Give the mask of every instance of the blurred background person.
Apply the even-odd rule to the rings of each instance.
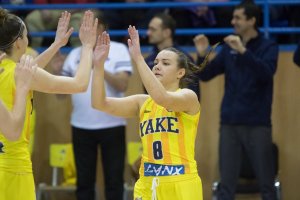
[[[258,23],[260,15],[260,9],[251,1],[245,1],[236,6],[233,13],[233,17],[231,21],[235,31],[235,35],[230,35],[224,38],[225,43],[222,49],[216,56],[199,75],[200,79],[204,81],[208,81],[221,74],[225,74],[225,92],[222,103],[221,110],[221,121],[219,147],[219,163],[221,180],[218,195],[218,200],[233,200],[239,175],[242,157],[246,156],[249,159],[255,175],[259,183],[261,194],[263,200],[276,200],[275,188],[273,184],[275,179],[275,170],[272,151],[272,137],[271,112],[273,93],[273,78],[277,68],[278,52],[278,45],[274,42],[265,38],[258,30]],[[202,35],[197,35],[194,40],[199,56],[199,63],[202,62],[209,46],[209,42],[206,36]]]
[[[95,194],[96,173],[98,149],[100,146],[105,186],[105,194],[106,200],[122,200],[123,196],[124,172],[126,146],[125,133],[126,119],[119,117],[115,117],[93,109],[91,105],[91,80],[87,91],[83,93],[72,95],[72,102],[73,108],[71,116],[72,138],[75,160],[77,176],[77,188],[76,195],[78,200],[95,200]],[[132,68],[129,53],[127,48],[124,44],[112,41],[110,45],[111,50],[105,64],[105,80],[107,95],[113,97],[122,97],[128,85],[129,78],[132,72]],[[70,52],[65,61],[63,67],[60,65],[53,65],[55,74],[73,77],[77,70],[82,47],[77,47]],[[98,12],[97,16],[99,20],[98,35],[107,29],[107,23],[101,12]]]

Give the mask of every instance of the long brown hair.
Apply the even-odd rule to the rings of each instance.
[[[21,19],[15,15],[13,14],[8,13],[6,9],[0,8],[0,36],[1,34],[0,41],[0,51],[2,51],[9,55],[11,54],[13,44],[19,37],[23,38],[23,33],[25,26]]]

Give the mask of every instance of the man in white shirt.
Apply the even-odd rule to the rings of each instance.
[[[105,195],[107,200],[122,200],[123,190],[123,179],[125,155],[125,128],[126,122],[124,118],[116,117],[107,114],[93,109],[91,105],[91,80],[87,92],[72,95],[72,99],[73,109],[71,117],[72,136],[77,175],[77,188],[76,195],[78,200],[95,200],[95,193],[96,171],[98,145],[101,149],[101,153],[105,187]],[[132,68],[130,58],[127,47],[121,43],[111,41],[110,46],[110,50],[108,58],[105,63],[105,84],[107,96],[118,97],[122,97],[127,87],[129,78],[132,72]],[[81,52],[81,46],[72,50],[67,57],[60,73],[61,75],[73,77],[77,69]],[[102,16],[99,14],[99,33],[106,29],[106,25]]]

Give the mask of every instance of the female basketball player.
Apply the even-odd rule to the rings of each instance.
[[[0,194],[1,199],[18,200],[35,200],[34,181],[32,171],[32,166],[28,149],[30,117],[32,109],[32,90],[50,93],[74,93],[86,91],[89,81],[92,63],[93,48],[96,42],[96,31],[98,22],[94,18],[92,11],[86,11],[79,32],[79,37],[82,43],[82,48],[81,57],[78,70],[76,76],[72,78],[52,75],[40,68],[36,69],[31,82],[30,89],[26,96],[26,109],[25,120],[22,132],[16,141],[12,141],[1,132],[0,133],[1,150],[0,155]],[[14,75],[16,64],[25,52],[28,45],[27,30],[22,20],[17,16],[8,13],[4,10],[0,8],[0,50],[6,53],[7,57],[0,64],[0,68],[4,69],[0,76],[0,99],[7,108],[11,109],[16,98],[15,94],[16,86]],[[54,54],[53,51],[64,42],[67,43],[69,37],[73,30],[68,28],[70,17],[70,13],[64,12],[58,22],[57,32],[61,37],[60,43],[55,43],[49,47],[47,54],[44,58],[37,61],[40,66],[45,66]]]
[[[128,41],[129,50],[134,63],[135,63],[141,77],[143,83],[149,95],[141,94],[130,96],[123,98],[116,98],[106,97],[104,86],[104,63],[107,57],[109,50],[110,39],[108,33],[103,33],[94,52],[94,68],[92,88],[92,104],[94,108],[108,113],[114,115],[124,117],[139,117],[140,123],[140,136],[142,141],[143,147],[142,159],[140,169],[140,178],[135,185],[134,192],[134,200],[145,200],[154,199],[165,200],[202,199],[202,186],[200,178],[198,175],[196,162],[194,158],[194,147],[200,113],[200,105],[196,95],[191,89],[181,89],[182,85],[189,77],[193,71],[201,70],[203,66],[197,67],[192,64],[184,54],[173,48],[168,48],[160,52],[154,61],[155,65],[152,72],[145,62],[141,53],[138,32],[135,28],[130,26],[128,30],[130,38]]]
[[[29,91],[30,86],[33,75],[36,69],[36,66],[33,66],[32,57],[23,55],[21,59],[19,64],[16,65],[15,73],[16,87],[16,97],[14,103],[13,109],[9,112],[0,100],[0,122],[1,120],[0,128],[0,132],[7,138],[11,140],[16,140],[21,133],[23,126],[25,117],[26,99],[27,94]],[[0,64],[4,55],[0,57]],[[3,71],[2,71],[0,67],[0,76]],[[1,143],[0,146],[1,149]]]

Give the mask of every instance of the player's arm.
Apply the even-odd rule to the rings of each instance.
[[[32,65],[33,61],[32,57],[28,56],[22,56],[20,62],[17,66],[15,70],[16,90],[16,94],[13,109],[9,112],[0,100],[0,130],[5,137],[10,140],[17,140],[20,136],[23,128],[26,110],[26,97],[28,93],[30,86],[31,81],[37,67]]]
[[[70,77],[56,76],[51,74],[40,68],[37,70],[36,74],[32,83],[32,89],[43,92],[52,93],[56,93],[67,94],[83,92],[87,89],[89,82],[92,64],[93,48],[95,44],[96,40],[96,32],[98,23],[98,19],[94,20],[94,14],[90,11],[86,11],[83,20],[81,27],[80,26],[79,36],[82,43],[82,48],[79,66],[75,76],[74,77]]]
[[[109,36],[105,31],[98,37],[97,44],[94,51],[94,67],[92,83],[92,104],[93,108],[97,109],[115,116],[127,117],[131,117],[138,116],[139,114],[140,103],[147,98],[146,95],[135,95],[123,98],[118,98],[106,97],[106,94],[104,84],[104,63],[108,56],[110,45],[110,41]]]
[[[73,31],[73,27],[69,29],[69,25],[71,14],[66,11],[62,12],[62,13],[57,26],[55,41],[52,43],[50,47],[38,56],[37,57],[35,60],[39,67],[44,68],[58,51],[59,49],[67,44],[69,38]]]
[[[93,108],[109,114],[112,115],[126,118],[137,117],[139,116],[139,111],[141,106],[145,101],[148,97],[148,95],[141,94],[124,97],[120,98],[106,97],[101,99],[101,96],[104,96],[102,95],[98,95],[97,92],[92,92],[92,104]]]
[[[135,28],[130,26],[128,30],[130,38],[128,41],[129,50],[134,61],[135,62],[141,78],[148,93],[156,103],[170,110],[175,111],[182,111],[190,114],[194,114],[198,112],[200,108],[200,105],[198,101],[197,95],[192,91],[188,89],[183,89],[177,92],[173,92],[167,91],[161,83],[155,76],[147,65],[141,53],[139,41],[139,37],[138,32]]]

